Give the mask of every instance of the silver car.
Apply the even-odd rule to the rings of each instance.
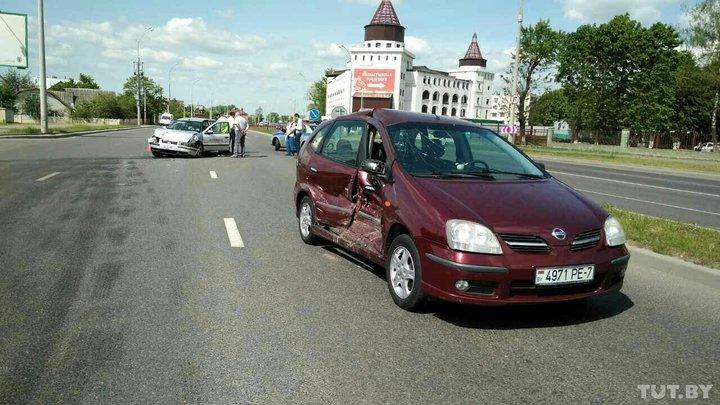
[[[199,118],[184,118],[175,121],[165,128],[158,128],[148,140],[151,153],[156,157],[171,156],[189,156],[200,157],[207,151],[221,153],[230,151],[230,128],[229,123]]]

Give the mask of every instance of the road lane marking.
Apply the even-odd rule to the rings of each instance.
[[[677,189],[668,187],[658,186],[645,184],[612,179],[608,179],[599,177],[583,175],[571,173],[555,171],[549,171],[552,173],[564,175],[584,178],[604,181],[609,182],[618,183],[628,185],[645,187],[663,190],[680,192],[699,195],[714,197],[720,197],[720,195],[716,194],[693,191],[687,190]]]
[[[623,199],[662,206],[672,208],[690,211],[700,213],[712,215],[720,216],[720,213],[711,212],[702,210],[695,209],[679,206],[661,203],[645,200],[628,197],[611,194],[581,189],[577,189],[578,191],[586,193],[594,194],[611,197]]]
[[[224,220],[227,233],[230,243],[231,247],[243,248],[244,244],[241,236],[238,229],[234,218],[225,218]]]
[[[61,173],[59,172],[54,172],[52,173],[47,175],[40,178],[36,179],[36,182],[41,182],[49,179]]]
[[[218,177],[216,172],[214,171],[209,171],[211,179],[217,179]]]

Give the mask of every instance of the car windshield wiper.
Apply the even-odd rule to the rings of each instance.
[[[428,175],[435,176],[441,178],[471,178],[476,179],[478,178],[486,180],[495,180],[495,178],[486,172],[477,172],[455,171],[434,171]]]
[[[537,175],[533,174],[516,172],[502,171],[494,169],[492,169],[484,171],[484,173],[501,174],[513,175],[532,179],[543,179],[546,177],[542,175]]]

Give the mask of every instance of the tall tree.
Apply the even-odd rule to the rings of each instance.
[[[686,36],[688,44],[698,48],[701,52],[702,60],[709,66],[714,78],[713,88],[714,90],[714,98],[711,113],[711,135],[715,152],[719,150],[717,131],[718,110],[720,102],[720,0],[702,0],[693,7],[689,12],[689,26],[686,32]]]
[[[77,81],[73,78],[67,79],[69,80],[59,82],[55,84],[48,89],[56,91],[63,90],[69,88],[77,88],[98,89],[100,88],[96,82],[91,76],[86,74],[80,73]]]
[[[541,20],[535,25],[522,28],[519,53],[519,71],[520,77],[517,90],[519,99],[516,107],[518,111],[517,117],[520,127],[520,136],[524,139],[527,120],[527,103],[530,93],[538,91],[551,82],[559,53],[565,34],[550,27],[549,21]],[[511,75],[507,74],[502,77],[507,83],[511,83]]]
[[[150,121],[154,121],[160,114],[166,110],[167,104],[167,99],[163,97],[163,87],[157,84],[154,80],[147,76],[142,76],[140,80],[140,84],[145,93],[145,97],[141,98],[141,115],[143,112],[143,103],[147,101],[147,115]],[[126,99],[130,99],[134,100],[137,90],[137,76],[130,76],[123,85],[123,95]],[[137,112],[133,103],[132,111],[127,111],[129,118],[136,118]],[[122,105],[127,109],[130,103],[126,102]]]
[[[601,132],[617,132],[622,128],[631,128],[640,133],[649,134],[668,128],[671,124],[674,95],[671,77],[679,62],[677,47],[680,43],[677,32],[671,27],[659,23],[647,28],[625,14],[616,17],[604,24],[581,26],[567,37],[559,58],[558,81],[562,84],[569,103],[568,113],[571,127],[593,130],[597,136]]]
[[[552,126],[555,122],[567,119],[568,106],[567,99],[562,89],[549,91],[534,99],[529,110],[529,125]]]
[[[20,73],[17,69],[12,68],[7,70],[4,74],[0,75],[0,107],[5,108],[13,108],[17,99],[16,95],[21,89],[32,88],[34,85],[29,75]]]
[[[326,114],[326,103],[327,81],[327,77],[325,74],[322,78],[316,81],[311,84],[307,94],[308,98],[315,107],[320,110],[321,114],[324,115]],[[333,69],[329,69],[325,72],[331,71]]]
[[[690,132],[694,135],[691,143],[694,147],[697,141],[697,134],[710,134],[711,124],[711,116],[707,112],[712,111],[715,93],[713,83],[713,77],[709,66],[702,67],[698,66],[693,56],[687,52],[683,52],[680,56],[679,66],[674,75],[675,95],[674,118],[675,130],[679,132]]]

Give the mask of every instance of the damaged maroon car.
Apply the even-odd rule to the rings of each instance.
[[[621,290],[629,258],[624,232],[619,222],[595,203],[553,177],[519,150],[492,131],[463,120],[377,108],[337,118],[320,125],[299,155],[295,193],[295,205],[301,238],[310,245],[326,239],[385,267],[390,294],[397,305],[406,309],[416,308],[429,296],[460,303],[496,305],[574,300]]]

